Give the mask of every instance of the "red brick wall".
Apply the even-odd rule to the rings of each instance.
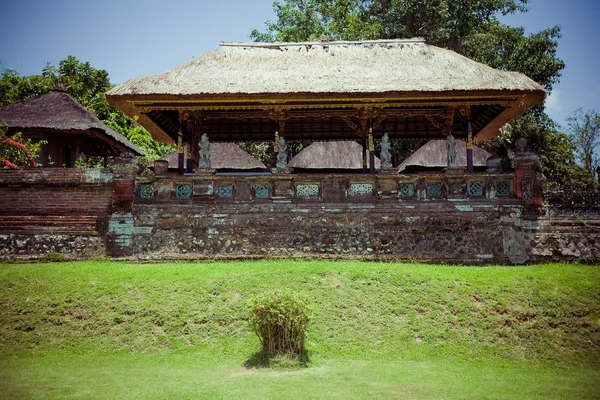
[[[111,214],[113,189],[112,174],[109,170],[63,169],[56,168],[49,169],[0,170],[0,256],[33,256],[53,252],[69,253],[74,257],[84,257],[105,255],[105,236],[106,222]]]

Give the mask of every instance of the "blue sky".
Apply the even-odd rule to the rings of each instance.
[[[0,26],[0,60],[5,68],[14,68],[24,75],[39,74],[47,61],[57,65],[60,60],[72,55],[83,61],[88,61],[96,68],[107,69],[114,84],[131,78],[162,72],[188,61],[203,52],[217,47],[221,41],[249,41],[248,35],[253,28],[263,29],[265,20],[274,19],[271,0],[222,0],[218,1],[196,0],[108,0],[98,1],[76,0],[4,0],[1,8],[3,17]],[[600,37],[600,0],[530,0],[528,13],[503,17],[503,21],[514,26],[524,26],[527,32],[536,32],[555,25],[561,25],[563,37],[559,42],[558,55],[567,63],[560,82],[554,88],[554,92],[547,101],[547,110],[550,116],[563,125],[567,116],[579,107],[600,111],[600,47],[597,41]]]

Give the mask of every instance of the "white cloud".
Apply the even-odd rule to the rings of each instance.
[[[557,113],[561,111],[562,111],[563,107],[562,103],[561,103],[560,92],[556,89],[552,91],[550,95],[546,98],[545,103],[546,108],[549,113]]]

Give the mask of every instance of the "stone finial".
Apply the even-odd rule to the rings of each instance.
[[[494,155],[489,157],[486,161],[486,165],[487,167],[486,172],[489,173],[501,173],[502,171],[502,159],[499,157]]]
[[[210,145],[208,137],[206,133],[203,133],[201,140],[199,144],[200,149],[199,152],[199,162],[198,167],[201,169],[211,169],[210,152]]]
[[[517,140],[516,145],[516,149],[517,153],[523,153],[528,152],[528,148],[527,147],[528,144],[527,139],[523,138],[521,138]]]
[[[457,157],[456,144],[454,137],[452,135],[448,135],[447,140],[447,163],[448,167],[458,167]]]
[[[390,148],[391,150],[391,145],[389,141],[389,137],[387,133],[384,133],[384,134],[381,141],[381,149],[380,154],[381,166],[383,169],[392,168],[393,166],[391,162],[391,155]]]
[[[276,167],[280,169],[286,169],[287,167],[287,146],[283,137],[280,137],[278,143],[278,151],[277,158]]]

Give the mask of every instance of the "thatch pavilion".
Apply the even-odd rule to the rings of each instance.
[[[39,163],[45,166],[73,167],[81,152],[87,156],[99,156],[104,158],[117,155],[123,152],[128,152],[138,155],[144,155],[143,151],[130,142],[126,138],[103,123],[66,92],[62,84],[58,83],[51,92],[33,97],[20,102],[0,107],[0,123],[7,124],[9,135],[21,131],[25,137],[35,140],[44,140],[48,142],[39,156]]]
[[[211,141],[273,141],[276,133],[288,140],[358,140],[373,153],[373,141],[387,132],[391,139],[443,138],[450,134],[467,142],[469,154],[472,142],[495,137],[500,127],[532,106],[542,102],[546,94],[540,85],[520,73],[497,70],[464,57],[452,51],[428,45],[422,39],[349,42],[281,43],[222,43],[218,49],[206,52],[187,63],[160,74],[132,79],[117,86],[107,93],[108,102],[138,120],[158,141],[179,143],[183,173],[183,144],[191,144],[191,154],[196,154],[200,133],[207,133]],[[469,169],[472,170],[472,154],[468,155]]]

